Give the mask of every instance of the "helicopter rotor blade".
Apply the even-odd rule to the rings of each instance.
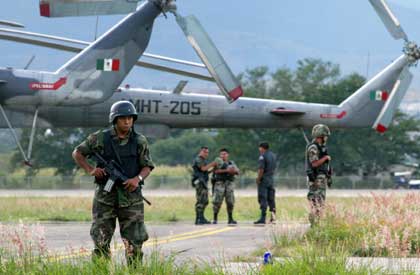
[[[371,4],[380,18],[387,29],[394,39],[403,39],[407,41],[408,41],[408,37],[406,33],[404,31],[398,19],[393,13],[385,1],[386,0],[369,0]]]
[[[230,69],[220,53],[198,20],[193,16],[184,17],[175,12],[174,13],[178,24],[183,31],[188,40],[202,61],[206,66],[210,74],[215,80],[220,90],[229,102],[233,102],[244,94],[241,85]]]

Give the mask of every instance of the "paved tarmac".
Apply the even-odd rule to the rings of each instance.
[[[144,244],[146,255],[158,250],[165,255],[174,255],[177,262],[183,262],[192,260],[210,262],[217,260],[229,261],[237,257],[242,257],[251,256],[254,251],[262,247],[268,247],[271,242],[272,233],[282,232],[286,234],[299,232],[302,235],[307,229],[309,225],[296,223],[284,223],[275,225],[255,226],[250,223],[241,223],[236,226],[227,226],[226,221],[222,221],[217,225],[196,226],[191,224],[181,223],[158,224],[158,225],[146,224],[150,239]],[[89,255],[93,245],[89,235],[90,223],[44,223],[40,224],[45,228],[46,243],[51,255],[57,255],[63,259]],[[117,254],[123,251],[122,242],[117,229],[111,246]]]

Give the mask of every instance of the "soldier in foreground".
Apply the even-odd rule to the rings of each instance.
[[[268,206],[271,213],[270,222],[275,223],[276,218],[275,213],[276,215],[275,197],[274,180],[273,178],[276,166],[276,158],[274,154],[269,149],[269,145],[266,141],[259,144],[259,149],[260,155],[258,161],[258,175],[256,181],[258,189],[258,201],[260,205],[261,214],[259,219],[253,223],[256,224],[266,224],[266,211]]]
[[[215,160],[217,164],[213,173],[212,184],[213,182],[213,224],[217,224],[218,214],[224,199],[226,200],[226,203],[228,215],[228,224],[232,225],[238,223],[233,219],[234,197],[234,183],[235,175],[239,175],[239,170],[233,161],[229,160],[229,152],[226,148],[222,148],[219,152],[221,156]]]
[[[110,243],[115,230],[117,218],[120,226],[120,233],[124,243],[127,262],[130,266],[136,266],[142,262],[142,244],[149,238],[144,223],[144,208],[142,192],[140,186],[153,169],[154,165],[150,157],[148,143],[144,136],[135,132],[133,125],[138,115],[133,104],[127,101],[119,101],[112,105],[109,116],[110,128],[101,130],[92,134],[74,150],[73,157],[77,164],[89,174],[95,177],[96,186],[92,211],[93,221],[90,233],[94,243],[93,259],[100,257],[110,258]],[[104,163],[97,161],[95,168],[87,162],[86,157],[94,157],[97,153],[107,162],[117,163],[129,179],[124,182],[116,181],[109,193],[105,188],[110,182],[110,175],[104,171]]]
[[[313,141],[306,147],[306,162],[309,191],[307,197],[311,206],[311,210],[309,216],[309,220],[312,227],[317,224],[322,213],[326,197],[326,188],[331,186],[332,181],[331,176],[332,171],[330,166],[331,158],[328,153],[326,145],[330,132],[328,126],[321,124],[316,124],[312,130]]]
[[[209,150],[207,146],[202,146],[199,153],[193,162],[192,169],[193,167],[192,184],[196,191],[196,202],[195,207],[196,215],[195,224],[197,225],[210,224],[210,221],[207,220],[204,215],[205,208],[207,207],[209,201],[208,198],[208,182],[209,178],[208,174],[210,169],[216,166],[216,162],[208,163],[207,159],[209,154]]]

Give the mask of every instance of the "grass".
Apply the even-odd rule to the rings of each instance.
[[[28,274],[35,275],[74,275],[85,274],[106,275],[110,274],[119,275],[150,274],[159,275],[174,274],[172,275],[213,274],[224,274],[216,268],[212,268],[207,265],[200,267],[193,265],[182,264],[178,265],[174,263],[174,256],[164,257],[159,252],[152,252],[152,254],[144,259],[143,264],[137,268],[132,268],[120,263],[111,261],[99,260],[93,262],[88,259],[73,259],[69,261],[63,262],[52,260],[46,260],[40,257],[21,259],[23,258],[13,258],[6,261],[0,262],[0,274],[11,275],[9,274],[24,275]]]
[[[48,260],[44,257],[37,256],[35,257],[28,255],[20,257],[11,257],[5,258],[0,251],[0,274],[8,274],[55,275],[68,275],[91,274],[100,275],[110,274],[121,275],[125,274],[129,275],[140,274],[167,275],[191,275],[189,274],[206,275],[239,274],[236,272],[228,272],[228,264],[218,262],[206,263],[202,261],[185,261],[182,263],[176,263],[174,255],[164,256],[156,250],[149,255],[146,255],[142,265],[136,269],[131,268],[120,262],[100,260],[93,262],[86,258],[75,258],[64,261],[58,261],[54,259]],[[294,274],[303,274],[314,275],[318,274],[333,275],[347,274],[352,275],[387,275],[393,273],[380,269],[373,269],[366,266],[351,266],[347,264],[345,252],[336,253],[329,249],[321,252],[316,248],[312,246],[303,246],[300,250],[300,256],[277,261],[271,265],[264,265],[250,266],[239,270],[241,274],[285,275]],[[398,274],[415,274],[411,272],[402,272]]]
[[[28,221],[90,221],[91,217],[91,208],[92,198],[56,197],[52,198],[34,197],[6,197],[0,199],[0,221],[17,221],[21,220]],[[184,196],[180,197],[149,197],[148,199],[152,201],[152,206],[145,205],[145,217],[146,221],[160,222],[183,221],[191,221],[194,217],[195,213],[194,211],[195,197],[191,196]],[[277,218],[283,221],[299,221],[306,222],[307,211],[307,202],[305,198],[286,197],[284,198],[277,198],[276,202],[278,211]],[[259,215],[259,206],[256,198],[250,197],[240,197],[236,199],[234,214],[235,219],[249,221],[257,219]],[[223,220],[227,220],[226,207],[224,202],[218,219]],[[206,215],[208,218],[212,217],[212,206],[210,197],[210,202],[206,210]],[[355,199],[332,199],[333,201],[340,200],[350,205]]]
[[[22,220],[27,221],[91,221],[91,212],[92,198],[56,197],[52,198],[36,197],[5,197],[0,199],[0,221],[6,221],[10,222]],[[145,204],[145,220],[149,222],[163,222],[190,221],[194,220],[195,214],[194,206],[196,197],[190,196],[178,197],[149,197],[152,203],[152,207]],[[307,200],[304,198],[285,197],[276,199],[277,209],[277,219],[283,221],[306,222],[308,210]],[[234,218],[240,221],[252,221],[257,219],[260,213],[257,198],[249,197],[237,197],[235,203]],[[333,203],[339,203],[345,206],[350,206],[356,204],[358,199],[350,198],[332,198],[328,200]],[[224,202],[219,215],[219,221],[227,220],[226,206]],[[206,211],[206,217],[209,219],[213,217],[211,199]]]
[[[299,256],[290,257],[276,262],[272,265],[267,265],[263,267],[259,274],[272,275],[304,274],[311,275],[323,274],[324,275],[342,275],[353,274],[364,275],[395,274],[395,273],[379,268],[372,268],[368,266],[359,266],[349,265],[347,261],[348,255],[345,249],[340,247],[328,246],[324,247],[321,249],[316,245],[310,243],[306,243],[298,248]],[[414,272],[408,271],[406,272],[402,271],[398,274],[415,274]]]
[[[56,197],[54,198],[29,197],[9,197],[0,199],[0,221],[91,221],[91,210],[92,198],[87,198]],[[184,196],[182,197],[149,197],[148,199],[152,201],[152,206],[145,205],[145,220],[151,222],[156,222],[193,221],[195,216],[194,203],[195,205],[195,198],[191,196]],[[307,211],[306,200],[302,198],[282,198],[277,200],[277,206],[279,210],[278,219],[290,221],[305,220]],[[259,207],[256,198],[248,197],[241,197],[236,199],[234,214],[235,219],[242,221],[247,221],[256,220],[259,214]],[[219,221],[227,220],[226,207],[224,203],[219,216]],[[211,202],[206,210],[206,217],[210,219],[213,215]]]
[[[420,257],[420,222],[417,218],[420,210],[420,194],[414,193],[409,193],[403,196],[389,195],[378,195],[372,194],[372,197],[363,197],[353,200],[328,200],[324,213],[318,225],[302,233],[280,231],[272,233],[272,250],[275,256],[292,257],[299,255],[302,245],[309,243],[320,251],[324,251],[328,247],[344,250],[348,255],[360,257]],[[255,254],[261,255],[262,249]]]

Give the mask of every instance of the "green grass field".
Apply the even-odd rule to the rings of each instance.
[[[51,198],[37,197],[9,197],[0,199],[0,221],[17,221],[21,220],[26,221],[91,221],[91,211],[92,199],[88,198],[60,197]],[[194,196],[184,196],[180,197],[153,197],[149,198],[152,202],[152,206],[145,205],[145,220],[148,222],[165,222],[192,221],[195,216],[194,208],[195,200]],[[276,199],[277,209],[277,217],[279,221],[289,221],[306,222],[308,210],[308,204],[305,198],[286,197]],[[256,198],[250,197],[240,197],[236,199],[234,211],[234,218],[240,221],[249,221],[256,220],[259,215],[259,206]],[[357,201],[353,198],[329,198],[330,203],[340,202],[340,204],[351,205]],[[223,207],[220,211],[219,219],[222,221],[227,219],[225,203],[223,203]],[[205,213],[208,218],[212,218],[212,205],[210,201]]]
[[[145,257],[142,264],[139,268],[135,269],[128,267],[122,263],[103,261],[92,262],[88,259],[73,259],[65,261],[48,260],[44,258],[27,256],[16,258],[10,258],[6,256],[0,251],[0,274],[11,275],[9,274],[24,275],[76,275],[83,274],[106,275],[110,274],[119,275],[149,274],[158,275],[208,275],[237,274],[237,272],[233,273],[226,272],[227,263],[216,263],[194,262],[194,261],[177,264],[172,256],[164,256],[156,251]],[[275,263],[271,265],[259,265],[247,268],[246,273],[242,270],[240,274],[244,274],[255,275],[259,274],[266,275],[281,275],[300,274],[316,275],[320,274],[327,275],[388,275],[395,274],[382,269],[375,268],[375,269],[364,266],[358,267],[348,266],[346,263],[346,258],[345,254],[329,253],[327,257],[323,256],[326,252],[320,253],[314,248],[302,248],[300,256],[286,259]],[[407,270],[407,273],[403,271],[398,274],[416,274]]]
[[[0,203],[0,221],[17,221],[21,220],[26,221],[91,221],[91,208],[92,200],[88,198],[58,197],[54,198],[32,197],[12,197],[10,198],[1,198]],[[149,198],[152,202],[152,206],[145,205],[145,219],[149,222],[160,222],[193,221],[195,213],[194,210],[195,198],[191,196],[183,197],[155,197]],[[306,198],[291,198],[285,198],[277,199],[278,219],[281,221],[306,221],[308,207]],[[259,207],[256,198],[248,197],[236,198],[234,213],[235,218],[240,221],[251,221],[257,219],[259,212]],[[220,220],[227,220],[225,202],[220,212]],[[205,211],[208,218],[212,217],[212,206],[211,202]],[[349,204],[355,200],[353,199],[339,199]],[[331,201],[337,200],[332,198]]]

